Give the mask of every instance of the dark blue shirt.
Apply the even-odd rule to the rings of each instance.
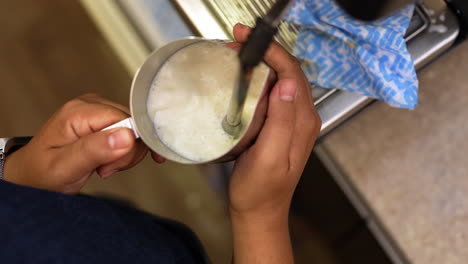
[[[198,241],[191,231],[182,225],[175,222],[155,217],[115,202],[104,199],[99,199],[86,196],[70,196],[48,191],[21,186],[1,181],[0,186],[0,263],[72,263],[182,263],[187,264],[208,262]]]

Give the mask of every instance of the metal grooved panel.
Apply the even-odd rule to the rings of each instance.
[[[241,22],[248,25],[253,26],[257,17],[265,15],[275,1],[273,0],[240,0],[236,1],[228,0],[204,0],[205,4],[209,7],[221,23],[226,33],[232,37],[232,28],[236,23]],[[297,37],[298,31],[295,26],[284,21],[279,28],[279,33],[276,38],[281,44],[291,52],[293,49]]]

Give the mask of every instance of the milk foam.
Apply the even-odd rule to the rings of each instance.
[[[237,56],[235,51],[210,42],[201,42],[187,47],[173,55],[162,67],[155,78],[149,93],[147,105],[148,114],[153,121],[157,134],[164,144],[178,154],[192,161],[206,161],[218,158],[228,152],[238,140],[225,132],[222,128],[222,121],[226,113],[238,71]],[[252,110],[256,103],[247,101],[245,108]]]

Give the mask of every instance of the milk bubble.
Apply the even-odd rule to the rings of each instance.
[[[208,42],[200,42],[189,46],[175,53],[161,68],[153,81],[148,97],[147,108],[148,113],[154,124],[156,133],[164,144],[182,157],[194,161],[201,162],[219,158],[231,149],[238,141],[222,129],[222,120],[226,114],[229,102],[238,72],[237,53],[233,50],[224,47],[219,44]],[[247,100],[245,109],[254,109],[256,102]]]

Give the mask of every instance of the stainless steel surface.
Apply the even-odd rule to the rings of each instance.
[[[9,153],[11,150],[15,151],[15,148],[23,146],[27,144],[32,138],[33,137],[13,137],[11,138],[0,138],[0,159],[3,159],[5,155]]]
[[[317,110],[322,120],[322,124],[321,135],[324,135],[330,131],[344,121],[359,111],[372,102],[374,99],[355,93],[350,92],[341,90],[339,90],[329,95],[321,104],[317,105]]]
[[[409,41],[408,48],[415,62],[416,69],[420,69],[428,64],[431,60],[435,58],[445,51],[454,43],[460,32],[460,26],[457,18],[453,12],[445,6],[444,8],[439,9],[435,9],[428,5],[422,7],[429,16],[430,23],[426,30],[417,37]]]
[[[3,160],[4,158],[4,150],[7,143],[9,139],[10,138],[0,138],[0,160]]]
[[[0,150],[3,150],[4,149],[6,144],[9,139],[10,138],[0,138]]]
[[[182,9],[184,14],[190,23],[200,36],[211,39],[232,39],[232,35],[229,31],[225,31],[225,25],[221,24],[222,22],[216,17],[214,12],[210,8],[203,0],[173,0],[173,2],[177,4]]]
[[[406,42],[407,42],[418,36],[418,35],[426,30],[430,25],[430,19],[427,15],[422,8],[424,8],[420,5],[417,5],[415,9],[415,14],[410,24],[405,38]]]
[[[113,0],[124,12],[127,16],[132,18],[131,21],[146,43],[148,50],[147,55],[156,48],[164,45],[174,40],[194,35],[192,32],[187,26],[180,13],[175,9],[170,1],[166,0],[154,0],[150,1],[144,0]]]
[[[232,39],[233,38],[232,29],[234,25],[240,22],[251,26],[255,25],[256,18],[265,16],[267,12],[272,6],[275,1],[273,0],[240,0],[236,1],[228,0],[221,0],[213,1],[203,0],[201,1],[195,1],[205,5],[212,11],[212,15],[217,19],[228,37]],[[284,21],[279,27],[279,31],[276,39],[291,52],[293,50],[298,31],[295,26]],[[182,7],[185,13],[187,2],[191,2],[193,1],[175,0]],[[198,24],[198,22],[192,20],[192,23]]]
[[[147,146],[160,155],[170,160],[186,164],[197,164],[232,160],[253,140],[258,133],[261,127],[252,125],[255,111],[243,111],[243,124],[239,136],[239,142],[234,146],[224,155],[215,159],[203,162],[199,162],[187,159],[181,156],[164,144],[158,136],[155,130],[152,119],[148,116],[147,107],[148,94],[157,73],[167,60],[178,51],[191,45],[210,43],[213,45],[222,45],[213,41],[202,39],[192,38],[190,39],[184,39],[172,42],[153,52],[139,69],[134,78],[130,94],[130,108],[133,121],[129,124],[134,127],[136,134],[140,136]],[[266,85],[269,73],[268,67],[264,64],[261,64],[254,70],[252,78],[257,78],[261,80],[260,85],[254,85],[255,81],[250,83],[247,96],[249,101],[259,103],[262,92]]]
[[[226,115],[222,122],[222,126],[224,131],[236,138],[237,138],[241,130],[242,126],[241,121],[248,89],[249,83],[247,79],[247,73],[240,67],[238,76],[238,80],[233,90]]]

